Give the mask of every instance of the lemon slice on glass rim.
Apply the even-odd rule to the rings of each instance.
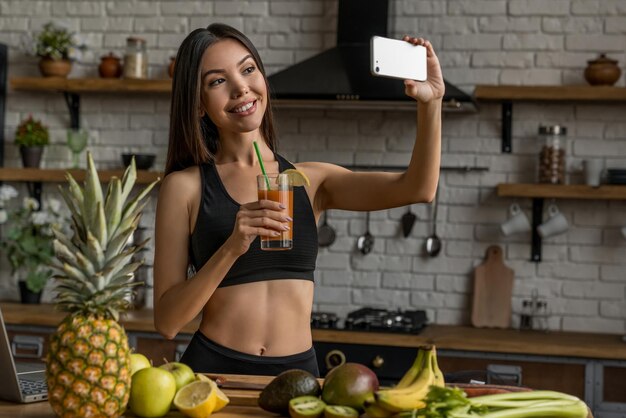
[[[292,186],[310,186],[310,181],[304,172],[296,169],[287,169],[280,174],[285,174],[287,175]]]
[[[217,394],[211,382],[197,380],[190,383],[182,387],[175,395],[173,402],[180,412],[187,416],[194,418],[205,418],[214,412],[217,398]]]

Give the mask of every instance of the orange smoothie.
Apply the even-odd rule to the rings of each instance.
[[[278,251],[281,250],[288,250],[292,248],[293,236],[293,221],[287,222],[290,229],[285,231],[281,232],[279,236],[260,236],[262,250]],[[293,219],[293,190],[258,190],[258,200],[269,200],[279,202],[286,206],[286,212],[289,217]]]

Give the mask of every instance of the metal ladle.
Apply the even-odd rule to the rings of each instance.
[[[436,232],[437,223],[437,219],[438,199],[439,195],[438,186],[433,204],[433,214],[432,218],[433,224],[433,234],[426,238],[425,247],[426,253],[431,257],[437,256],[441,250],[442,245],[441,240],[438,236]]]

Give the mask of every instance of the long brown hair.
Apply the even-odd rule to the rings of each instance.
[[[276,138],[267,77],[258,52],[250,40],[242,33],[233,27],[219,23],[210,24],[206,29],[200,28],[192,31],[181,44],[176,57],[172,85],[170,119],[169,142],[165,174],[184,169],[188,167],[213,161],[219,145],[219,134],[216,126],[206,114],[200,119],[199,112],[201,104],[201,64],[203,55],[206,49],[218,41],[229,38],[237,40],[251,53],[265,81],[267,92],[267,104],[260,128],[262,134],[268,146],[274,151],[276,150]]]

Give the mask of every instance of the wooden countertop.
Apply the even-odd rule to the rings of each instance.
[[[47,401],[28,404],[19,404],[0,401],[0,417],[13,418],[57,418]],[[256,417],[277,417],[277,415],[264,411],[258,407],[228,406],[210,417],[223,418]],[[172,411],[164,417],[177,417],[175,418],[185,417],[183,414],[177,411]],[[137,417],[129,412],[123,417]]]
[[[378,345],[404,347],[415,347],[425,344],[435,344],[439,349],[558,356],[563,357],[575,357],[626,360],[626,345],[621,335],[588,333],[522,331],[510,329],[488,329],[463,326],[429,325],[418,335],[313,329],[313,341],[322,342]],[[65,314],[55,310],[52,304],[28,305],[9,302],[0,302],[2,313],[7,324],[56,327]],[[127,312],[123,316],[120,321],[129,332],[156,332],[153,323],[153,311],[145,309]],[[191,334],[197,330],[199,320],[195,320],[185,326],[181,332]]]

